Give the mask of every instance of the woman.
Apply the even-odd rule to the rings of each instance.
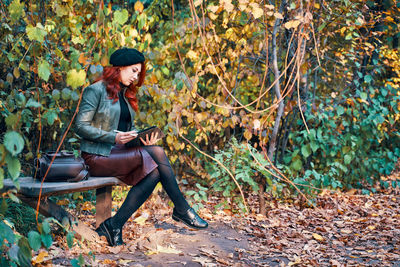
[[[123,48],[116,51],[110,56],[110,67],[105,67],[101,78],[84,90],[76,121],[76,132],[81,138],[81,146],[82,156],[89,167],[90,176],[115,176],[127,184],[132,186],[125,200],[116,214],[103,222],[96,230],[99,235],[107,238],[109,245],[114,246],[123,244],[122,233],[123,226],[131,216],[144,202],[151,194],[156,184],[160,182],[174,204],[172,218],[177,221],[181,221],[190,227],[198,229],[207,228],[208,223],[199,217],[186,201],[179,188],[169,161],[161,147],[154,145],[157,141],[157,136],[148,136],[141,140],[144,146],[127,148],[123,145],[137,137],[133,121],[134,116],[138,109],[138,100],[136,96],[137,90],[143,83],[145,76],[145,59],[142,53],[135,49]]]

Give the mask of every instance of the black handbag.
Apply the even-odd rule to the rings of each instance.
[[[57,153],[51,152],[44,153],[40,158],[36,158],[34,161],[35,170],[34,175],[35,179],[42,180],[48,168],[50,168],[44,182],[78,182],[87,179],[89,176],[88,167],[84,162],[83,158],[74,156],[73,152],[67,151],[61,151]],[[50,164],[54,156],[55,154],[55,158],[51,166]]]

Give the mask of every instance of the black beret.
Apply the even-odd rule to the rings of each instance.
[[[135,49],[131,48],[121,48],[112,53],[111,57],[110,58],[110,64],[114,66],[127,66],[139,63],[145,61],[144,55],[142,53]]]

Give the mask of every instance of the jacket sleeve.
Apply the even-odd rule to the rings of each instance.
[[[106,143],[115,144],[116,133],[112,132],[105,131],[96,127],[92,126],[93,118],[95,114],[100,103],[101,94],[95,87],[90,86],[85,88],[83,93],[81,102],[79,108],[75,124],[75,130],[78,135],[83,138],[95,142],[101,142]]]

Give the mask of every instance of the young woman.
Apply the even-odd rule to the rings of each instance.
[[[146,71],[144,55],[135,49],[123,48],[114,52],[110,58],[111,67],[105,67],[101,79],[88,87],[84,90],[76,121],[76,132],[81,138],[81,146],[82,156],[89,167],[90,176],[115,176],[127,184],[132,186],[125,200],[116,214],[103,222],[96,230],[99,235],[106,237],[110,246],[123,245],[122,232],[123,226],[131,216],[144,202],[151,194],[156,184],[160,182],[174,204],[172,219],[182,222],[191,228],[202,229],[208,227],[208,223],[199,217],[186,201],[179,188],[174,174],[168,159],[162,147],[156,146],[157,136],[152,135],[140,140],[144,145],[139,147],[127,148],[123,145],[137,137],[133,121],[134,116],[138,109],[138,100],[136,96],[137,90],[143,83]]]

